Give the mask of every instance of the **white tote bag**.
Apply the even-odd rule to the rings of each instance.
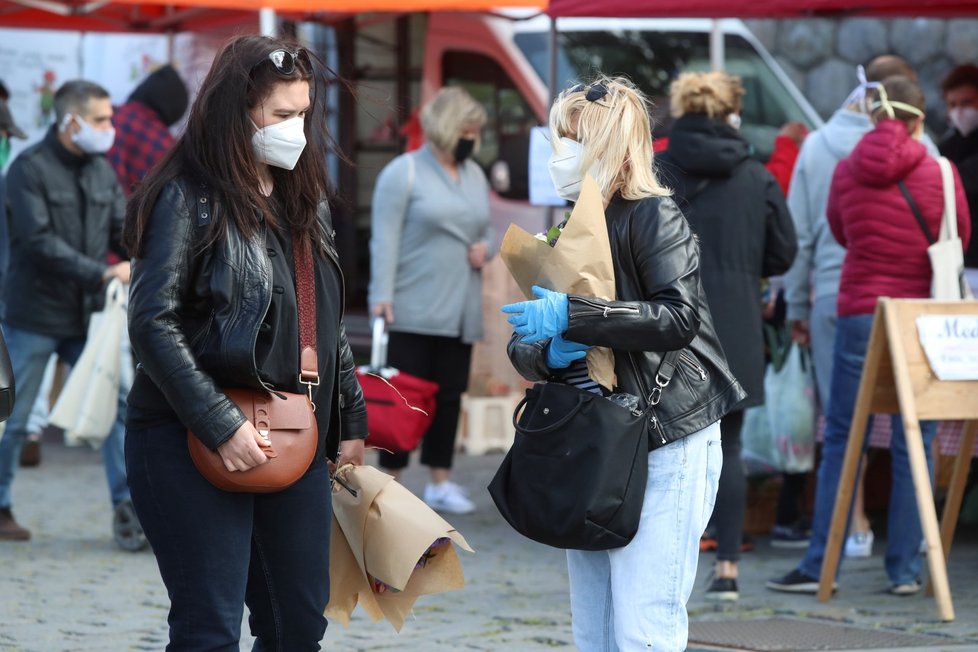
[[[50,424],[64,428],[66,445],[78,445],[86,443],[98,449],[109,433],[117,415],[120,380],[121,355],[120,342],[126,331],[126,288],[115,278],[107,287],[104,311],[92,314],[89,325],[85,347],[78,361],[72,369],[49,418]]]
[[[932,280],[931,297],[938,300],[951,301],[972,298],[969,286],[964,279],[963,245],[957,230],[957,216],[955,195],[954,178],[950,163],[945,157],[939,157],[938,161],[941,170],[944,200],[944,209],[938,240],[927,248],[932,267]]]

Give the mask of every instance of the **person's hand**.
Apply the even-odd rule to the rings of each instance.
[[[784,124],[778,132],[778,136],[786,136],[790,138],[800,145],[807,136],[808,134],[808,128],[801,122],[794,121]]]
[[[551,339],[547,349],[547,365],[552,369],[565,369],[574,361],[584,358],[591,346],[567,340],[558,334]]]
[[[219,446],[217,450],[223,461],[227,471],[245,471],[265,463],[269,458],[277,456],[270,442],[265,440],[250,421],[246,421],[234,434],[231,438]]]
[[[352,439],[340,442],[339,453],[336,468],[340,468],[347,464],[351,464],[359,466],[364,464],[364,457],[365,443],[364,439]]]
[[[488,254],[488,245],[484,242],[479,242],[470,246],[468,250],[468,261],[472,269],[478,270],[483,268],[486,262]]]
[[[111,279],[116,278],[120,280],[123,284],[127,284],[130,282],[131,270],[131,265],[129,261],[124,261],[107,267],[103,273],[102,277],[103,283],[108,283]]]
[[[532,286],[532,292],[540,299],[505,305],[501,308],[502,312],[513,315],[508,318],[508,322],[514,326],[514,332],[522,336],[522,341],[529,343],[547,340],[566,331],[568,327],[568,298],[566,294],[552,291],[538,286]]]
[[[808,346],[810,342],[810,325],[808,320],[796,320],[791,323],[791,340],[801,346]]]
[[[383,317],[387,324],[393,323],[394,321],[392,303],[386,302],[381,302],[374,305],[371,311],[371,315],[375,317]]]

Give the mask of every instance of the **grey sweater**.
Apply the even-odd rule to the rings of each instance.
[[[370,306],[385,302],[393,303],[394,322],[389,326],[392,331],[461,338],[467,344],[483,337],[481,272],[470,268],[467,249],[480,241],[492,246],[487,179],[478,164],[470,160],[459,166],[459,181],[454,181],[439,163],[428,144],[423,149],[397,157],[381,171],[374,190],[372,207],[371,270],[368,298]]]

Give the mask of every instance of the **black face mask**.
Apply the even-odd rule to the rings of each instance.
[[[470,139],[460,138],[457,143],[454,152],[454,158],[456,162],[460,164],[470,157],[474,150],[475,144],[475,139]]]

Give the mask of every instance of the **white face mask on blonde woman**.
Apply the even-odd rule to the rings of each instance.
[[[559,153],[555,151],[551,155],[548,162],[548,168],[557,193],[561,198],[575,203],[578,199],[581,191],[581,187],[585,174],[581,169],[584,155],[584,149],[582,144],[576,140],[566,137],[561,137],[559,145]],[[595,177],[597,166],[595,162],[590,171],[591,175]]]

